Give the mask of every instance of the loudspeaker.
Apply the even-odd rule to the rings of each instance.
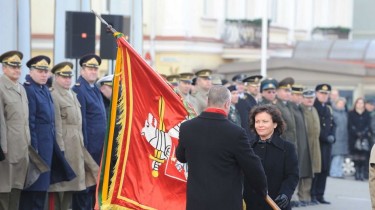
[[[107,28],[105,24],[101,24],[100,49],[100,57],[103,59],[107,59],[116,60],[117,50],[116,38],[114,37],[113,36],[111,32],[107,32]],[[130,17],[126,17],[119,15],[101,15],[102,18],[116,30],[120,32],[124,33],[125,36],[129,36],[130,32]]]
[[[65,58],[79,58],[84,55],[91,53],[95,53],[95,16],[93,13],[83,12],[78,12],[66,11],[66,18],[65,51]]]

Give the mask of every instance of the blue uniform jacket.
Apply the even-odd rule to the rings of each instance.
[[[55,141],[54,110],[53,102],[48,87],[44,85],[40,85],[34,82],[28,74],[24,85],[27,95],[29,103],[29,122],[31,138],[31,144],[35,149],[44,161],[51,167],[52,163],[52,157],[54,141]],[[47,191],[50,183],[50,172],[46,172],[41,174],[37,181],[26,190],[32,191]]]
[[[24,85],[27,95],[29,103],[29,122],[31,138],[31,144],[38,153],[41,158],[45,161],[51,170],[40,175],[36,182],[26,189],[28,191],[47,191],[50,184],[63,181],[68,181],[76,177],[75,176],[74,172],[65,159],[55,139],[55,129],[54,108],[53,101],[48,88],[46,85],[40,85],[34,82],[28,74]]]
[[[80,76],[77,81],[76,85],[73,87],[73,91],[77,94],[77,97],[81,105],[82,119],[82,129],[84,140],[84,144],[88,151],[92,156],[95,161],[100,164],[101,157],[104,140],[105,139],[107,122],[106,116],[106,112],[103,101],[100,91],[96,86],[92,87],[90,85],[84,78]]]

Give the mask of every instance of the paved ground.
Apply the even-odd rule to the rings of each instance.
[[[330,206],[322,204],[315,206],[302,207],[294,208],[292,209],[299,210],[359,210],[371,210],[371,204],[368,185],[368,181],[356,181],[351,177],[344,179],[328,178],[327,182],[325,199],[331,202]]]

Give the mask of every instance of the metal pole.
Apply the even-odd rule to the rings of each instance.
[[[264,77],[268,76],[267,75],[267,51],[268,33],[268,0],[263,0],[263,7],[262,26],[262,36],[261,55],[261,75]]]

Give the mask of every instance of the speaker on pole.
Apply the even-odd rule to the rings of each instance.
[[[95,53],[95,16],[93,13],[83,12],[78,12],[66,11],[66,19],[65,54],[65,58],[79,58],[84,55],[91,53]]]
[[[101,24],[100,46],[100,57],[103,59],[107,59],[116,60],[117,50],[116,38],[113,37],[112,32],[108,33],[105,25]],[[126,17],[119,15],[101,15],[102,18],[115,29],[119,32],[123,32],[125,36],[129,36],[130,30],[130,17]]]

